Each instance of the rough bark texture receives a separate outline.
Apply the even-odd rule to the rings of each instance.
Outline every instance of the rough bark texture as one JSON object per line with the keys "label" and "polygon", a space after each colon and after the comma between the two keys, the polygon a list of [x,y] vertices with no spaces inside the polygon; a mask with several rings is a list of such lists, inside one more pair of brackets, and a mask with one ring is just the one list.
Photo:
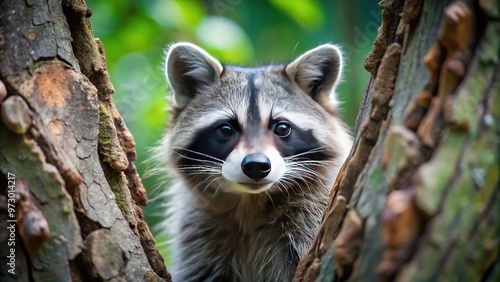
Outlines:
{"label": "rough bark texture", "polygon": [[412,0],[403,1],[388,0],[380,2],[383,9],[383,22],[371,53],[364,66],[373,74],[358,117],[356,143],[335,184],[319,233],[308,253],[300,262],[294,281],[500,281],[500,184],[499,180],[500,156],[500,2],[496,0],[462,1]]}
{"label": "rough bark texture", "polygon": [[[170,277],[158,252],[154,247],[154,241],[139,206],[147,203],[147,195],[133,164],[136,157],[133,138],[114,105],[111,95],[114,91],[107,74],[104,50],[99,40],[93,38],[89,18],[91,14],[83,0],[46,1],[30,0],[1,0],[0,5],[0,96],[2,121],[0,125],[0,231],[0,281],[144,281],[169,281]],[[11,247],[15,249],[15,267],[7,267],[12,260]],[[15,226],[15,232],[10,232],[9,226]],[[8,271],[14,268],[15,275]]]}

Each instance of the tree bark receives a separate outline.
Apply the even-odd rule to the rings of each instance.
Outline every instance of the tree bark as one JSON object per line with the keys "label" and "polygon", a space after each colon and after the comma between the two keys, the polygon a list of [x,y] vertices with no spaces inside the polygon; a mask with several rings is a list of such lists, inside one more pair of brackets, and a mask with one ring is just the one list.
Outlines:
{"label": "tree bark", "polygon": [[412,0],[385,0],[380,3],[383,10],[383,20],[372,52],[365,61],[365,67],[372,74],[358,118],[355,146],[337,178],[320,230],[309,251],[299,264],[294,281],[395,281],[500,281],[500,187],[499,180],[500,144],[500,2],[495,0],[464,1]]}
{"label": "tree bark", "polygon": [[94,39],[89,19],[91,12],[82,0],[47,1],[27,0],[1,0],[0,5],[0,97],[2,122],[0,126],[0,203],[0,266],[0,281],[143,281],[170,281],[170,277],[157,250],[139,205],[148,203],[145,190],[133,164],[136,156],[133,139],[114,105],[112,95],[114,91],[107,72],[104,51],[99,40]]}

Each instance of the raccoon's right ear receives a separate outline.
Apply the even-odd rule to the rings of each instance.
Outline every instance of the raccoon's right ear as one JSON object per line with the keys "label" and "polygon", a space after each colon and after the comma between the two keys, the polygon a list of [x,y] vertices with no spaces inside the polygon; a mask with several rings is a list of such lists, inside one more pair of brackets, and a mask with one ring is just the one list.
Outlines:
{"label": "raccoon's right ear", "polygon": [[209,85],[215,82],[221,75],[223,68],[219,61],[212,57],[204,50],[194,44],[183,42],[172,45],[168,50],[165,65],[165,74],[171,90],[173,94],[173,98],[171,102],[175,108],[180,109],[185,108],[201,87]]}
{"label": "raccoon's right ear", "polygon": [[340,49],[334,45],[330,44],[324,44],[309,51],[300,56],[291,63],[287,65],[285,71],[290,80],[296,84],[301,90],[331,113],[336,113],[338,104],[335,95],[334,90],[341,74],[343,62]]}

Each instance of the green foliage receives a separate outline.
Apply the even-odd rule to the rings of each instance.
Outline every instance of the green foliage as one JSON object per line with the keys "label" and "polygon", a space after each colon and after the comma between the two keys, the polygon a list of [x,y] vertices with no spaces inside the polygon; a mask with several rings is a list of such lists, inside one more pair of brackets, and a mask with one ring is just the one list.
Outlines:
{"label": "green foliage", "polygon": [[[137,1],[131,0],[86,0],[93,13],[91,19],[95,36],[101,38],[105,48],[109,72],[116,91],[115,102],[136,140],[138,155],[137,167],[142,177],[149,168],[143,163],[148,157],[148,150],[157,144],[166,124],[167,90],[163,72],[164,49],[168,44],[178,41],[189,41],[201,46],[223,62],[248,65],[257,65],[269,62],[285,62],[320,44],[330,42],[341,45],[346,55],[344,81],[338,88],[339,98],[342,102],[342,116],[353,127],[359,106],[369,75],[362,67],[364,58],[370,50],[380,22],[380,13],[376,1],[366,0],[344,1],[311,0],[303,1],[269,0],[265,1],[223,0],[208,1],[164,0]],[[154,214],[162,214],[161,207],[153,202],[152,206],[145,209],[146,219],[153,227],[160,218]],[[154,177],[143,179],[150,196],[154,196],[155,185],[160,182]],[[161,252],[166,255],[166,250],[160,247]]]}
{"label": "green foliage", "polygon": [[299,25],[304,28],[309,29],[313,29],[319,27],[324,23],[326,14],[325,16],[321,10],[321,6],[318,0],[296,1],[292,2],[288,0],[270,0],[270,3],[280,10],[284,13]]}

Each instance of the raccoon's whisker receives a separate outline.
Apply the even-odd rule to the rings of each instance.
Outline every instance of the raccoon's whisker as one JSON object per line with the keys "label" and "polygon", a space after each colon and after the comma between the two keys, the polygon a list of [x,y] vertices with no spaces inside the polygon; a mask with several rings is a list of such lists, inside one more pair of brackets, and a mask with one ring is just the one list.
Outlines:
{"label": "raccoon's whisker", "polygon": [[220,171],[220,166],[216,167],[215,166],[199,165],[179,165],[181,166],[177,166],[181,169],[198,169],[215,170],[213,171],[218,170]]}
{"label": "raccoon's whisker", "polygon": [[179,170],[188,174],[197,174],[201,175],[206,174],[220,174],[221,172],[220,168],[205,166],[186,165],[184,166],[179,166],[178,168]]}
{"label": "raccoon's whisker", "polygon": [[[290,203],[290,194],[285,184],[286,182],[286,177],[285,180],[284,178],[282,182],[281,180],[277,182],[279,186],[278,187],[280,188],[280,192],[287,198],[288,202],[289,205]],[[285,193],[283,191],[283,189],[286,193],[286,196]]]}
{"label": "raccoon's whisker", "polygon": [[[303,181],[309,192],[310,193],[311,193],[312,195],[313,191],[310,185],[310,181],[307,180],[308,176],[307,175],[303,175],[299,178]],[[314,180],[313,178],[309,178],[309,179]]]}
{"label": "raccoon's whisker", "polygon": [[[222,164],[218,163],[207,162],[203,160],[198,159],[194,159],[192,160],[197,160],[201,163],[193,164],[179,164],[178,167],[203,167],[218,168],[222,167]],[[205,163],[202,163],[203,162]]]}
{"label": "raccoon's whisker", "polygon": [[273,187],[276,187],[284,196],[288,198],[283,191],[284,188],[286,188],[283,183],[283,179],[281,179],[279,180],[272,185],[276,185]]}
{"label": "raccoon's whisker", "polygon": [[[289,176],[291,177],[285,178],[284,179],[288,180],[288,182],[291,186],[302,187],[302,185],[296,181],[298,180],[296,179],[300,179],[300,175],[293,175],[293,174]],[[301,193],[302,197],[306,196],[305,195],[303,189],[299,189]],[[287,190],[288,192],[288,189]]]}
{"label": "raccoon's whisker", "polygon": [[218,162],[208,160],[204,160],[190,157],[188,157],[185,155],[179,154],[181,153],[175,153],[177,154],[183,158],[194,161],[201,163],[210,163],[212,164],[221,166],[223,164]]}
{"label": "raccoon's whisker", "polygon": [[284,158],[285,160],[292,159],[296,158],[297,157],[313,153],[316,153],[324,151],[325,148],[327,148],[327,146],[322,146],[304,152],[289,156],[288,156]]}
{"label": "raccoon's whisker", "polygon": [[[214,181],[216,181],[222,177],[220,176],[214,175],[210,175],[210,176],[206,178],[198,184],[193,188],[193,192],[196,189],[201,189],[203,186],[203,190],[201,192],[201,194],[205,194],[206,191]],[[219,184],[217,188],[215,190],[212,196],[208,198],[210,199],[214,198],[217,193],[219,188],[221,184]]]}
{"label": "raccoon's whisker", "polygon": [[[193,191],[197,190],[199,186],[201,186],[210,181],[216,176],[212,175],[204,179],[199,183],[193,187],[192,191]],[[193,179],[193,178],[197,176],[196,175],[194,176],[190,179],[189,180],[189,181]]]}
{"label": "raccoon's whisker", "polygon": [[219,172],[211,171],[183,171],[185,174],[195,176],[206,176],[213,175],[217,175],[221,174]]}
{"label": "raccoon's whisker", "polygon": [[[206,190],[207,189],[208,189],[213,182],[220,178],[220,176],[216,176],[218,177],[211,177],[213,178],[209,183],[205,185],[205,187],[202,192],[202,194],[204,194]],[[213,198],[215,194],[219,187],[220,187],[220,183],[214,192],[214,195],[213,194],[211,198]]]}
{"label": "raccoon's whisker", "polygon": [[[211,175],[196,185],[192,190],[193,191],[203,189],[200,193],[204,195],[206,191],[214,181],[216,181],[222,177],[219,177],[221,176]],[[217,193],[219,188],[221,184],[218,185],[218,186],[211,197],[204,197],[205,200],[209,200],[208,201],[209,204],[210,200],[214,198]]]}
{"label": "raccoon's whisker", "polygon": [[307,182],[314,183],[318,183],[322,185],[323,186],[327,184],[328,180],[323,176],[319,174],[315,173],[305,173],[303,174],[302,175],[302,179]]}
{"label": "raccoon's whisker", "polygon": [[201,170],[189,170],[185,169],[181,171],[183,171],[190,175],[217,175],[221,173],[217,171]]}
{"label": "raccoon's whisker", "polygon": [[305,165],[297,164],[295,165],[288,166],[288,168],[291,172],[295,172],[310,173],[321,175],[323,178],[324,176],[316,169],[321,168],[330,169],[325,167],[321,165]]}
{"label": "raccoon's whisker", "polygon": [[[222,185],[222,183],[219,183],[219,184],[216,189],[213,196],[215,197],[219,191],[219,189]],[[220,176],[216,178],[217,180],[223,177],[221,176]]]}
{"label": "raccoon's whisker", "polygon": [[197,176],[206,176],[213,175],[217,175],[220,173],[214,172],[187,172],[185,173],[194,176],[192,177]]}
{"label": "raccoon's whisker", "polygon": [[[276,186],[283,196],[288,200],[288,205],[290,202],[290,195],[286,188],[285,183],[285,182],[284,178],[282,178],[276,182],[275,183]],[[284,191],[287,191],[287,194],[284,193]]]}
{"label": "raccoon's whisker", "polygon": [[[295,166],[293,167],[289,167],[289,171],[288,176],[297,186],[307,188],[308,191],[313,194],[314,192],[311,186],[316,188],[317,183],[324,185],[328,182],[326,178],[321,174],[315,171],[308,168],[308,167]],[[303,181],[303,184],[299,184],[296,179]],[[303,190],[302,191],[303,194]]]}
{"label": "raccoon's whisker", "polygon": [[[197,154],[197,155],[209,158],[218,163],[225,163],[223,162],[225,161],[207,154],[196,151],[190,149],[178,147],[174,147],[172,151],[175,153],[184,157],[187,157],[176,150],[180,150],[195,154]],[[205,161],[209,161],[207,160],[202,160]]]}
{"label": "raccoon's whisker", "polygon": [[294,163],[292,164],[288,163],[287,166],[289,170],[289,173],[300,176],[300,174],[312,174],[324,179],[326,178],[323,175],[310,167],[314,166],[321,166],[323,165],[315,164],[314,165],[308,164]]}
{"label": "raccoon's whisker", "polygon": [[287,163],[287,167],[292,171],[295,170],[299,170],[305,173],[311,173],[319,176],[323,178],[325,178],[323,174],[318,172],[313,169],[314,168],[320,167],[325,169],[329,172],[331,172],[331,167],[329,167],[323,162],[309,161],[305,161],[307,162],[299,162]]}
{"label": "raccoon's whisker", "polygon": [[304,152],[293,155],[291,156],[298,156],[304,154],[315,152],[323,151],[323,150],[328,147],[326,146],[321,146],[314,148]]}
{"label": "raccoon's whisker", "polygon": [[323,165],[331,163],[335,163],[335,161],[327,160],[310,160],[306,159],[302,160],[296,160],[298,159],[291,161],[288,163],[293,164],[308,164]]}
{"label": "raccoon's whisker", "polygon": [[275,211],[276,209],[276,207],[272,198],[268,192],[266,191],[264,191],[264,192],[270,200],[272,205],[274,209]]}
{"label": "raccoon's whisker", "polygon": [[287,166],[291,168],[299,166],[302,167],[310,169],[317,168],[321,168],[321,167],[329,169],[330,164],[335,163],[333,162],[329,161],[325,161],[305,160],[299,160],[301,161],[296,160],[295,161],[287,162]]}
{"label": "raccoon's whisker", "polygon": [[297,173],[297,175],[310,176],[311,176],[310,178],[315,181],[315,177],[320,178],[318,179],[327,181],[326,177],[319,173],[315,171],[311,170],[306,167],[294,166],[296,167],[291,168],[291,171],[297,172],[301,172],[302,173]]}
{"label": "raccoon's whisker", "polygon": [[[196,177],[198,176],[196,175],[194,175],[188,179],[187,180],[186,182],[190,182]],[[198,183],[193,189],[190,190],[194,191],[201,183]]]}
{"label": "raccoon's whisker", "polygon": [[[200,174],[203,176],[207,176],[202,178],[204,179],[202,180],[194,186],[192,190],[198,189],[199,186],[202,186],[213,179],[215,177],[219,177],[215,174],[208,175],[206,174]],[[199,174],[195,174],[190,178],[189,178],[188,182],[192,180],[196,177],[198,177],[201,175]]]}

